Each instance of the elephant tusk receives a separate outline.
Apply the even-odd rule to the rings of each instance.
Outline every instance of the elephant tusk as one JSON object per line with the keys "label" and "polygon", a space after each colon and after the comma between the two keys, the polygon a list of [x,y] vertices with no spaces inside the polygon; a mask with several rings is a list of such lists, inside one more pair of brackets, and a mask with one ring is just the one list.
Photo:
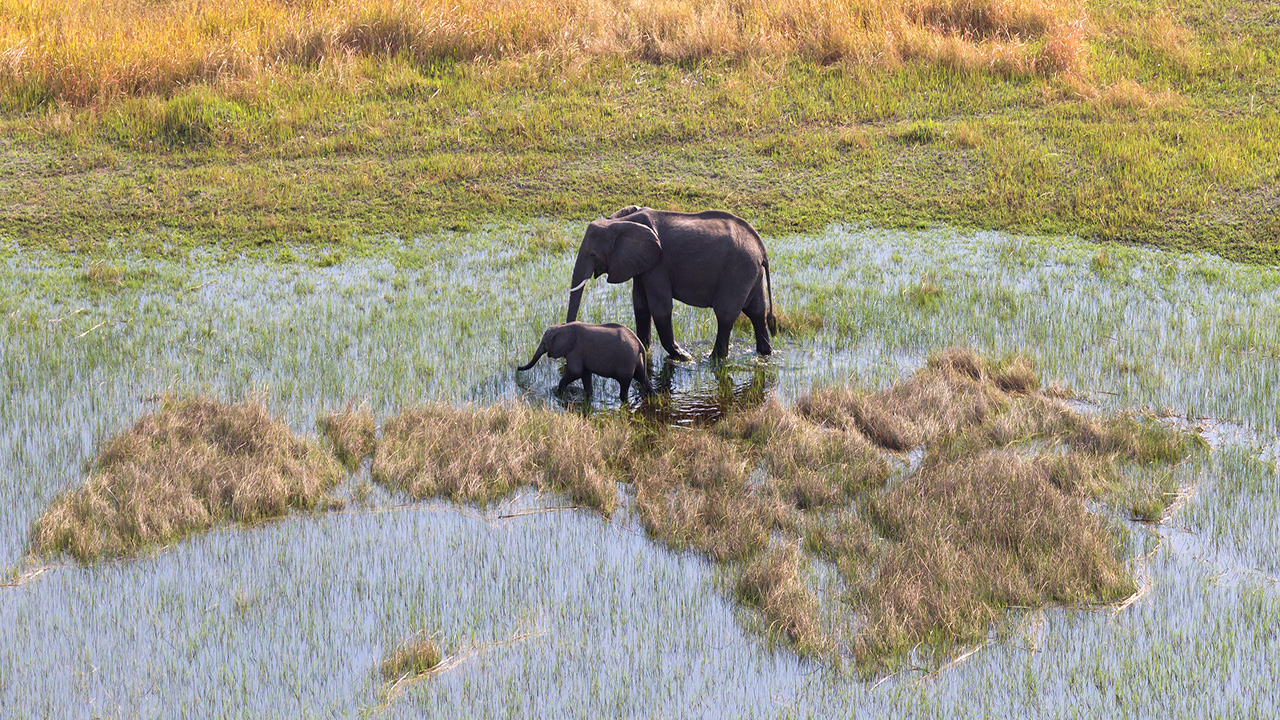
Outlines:
{"label": "elephant tusk", "polygon": [[571,288],[569,292],[576,292],[582,289],[586,284],[590,278],[586,278],[577,285]]}

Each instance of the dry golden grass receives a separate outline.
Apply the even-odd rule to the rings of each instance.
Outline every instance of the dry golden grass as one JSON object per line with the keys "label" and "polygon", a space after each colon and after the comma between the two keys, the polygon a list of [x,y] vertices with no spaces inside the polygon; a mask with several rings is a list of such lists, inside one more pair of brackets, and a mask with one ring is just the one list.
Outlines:
{"label": "dry golden grass", "polygon": [[298,439],[286,425],[272,418],[261,400],[226,405],[204,397],[185,399],[165,398],[159,410],[138,420],[131,429],[112,438],[97,457],[85,486],[63,493],[35,523],[31,543],[37,552],[47,555],[66,551],[82,561],[125,554],[229,521],[249,521],[283,515],[290,507],[313,508],[328,503],[327,493],[341,478],[341,468],[318,444]]}
{"label": "dry golden grass", "polygon": [[433,405],[409,410],[387,420],[374,457],[372,472],[374,480],[418,498],[441,497],[464,503],[487,504],[501,498],[522,484],[564,491],[575,501],[609,514],[617,505],[617,472],[613,467],[614,459],[625,455],[630,429],[626,423],[608,420],[594,421],[572,415],[518,406],[479,408]]}
{"label": "dry golden grass", "polygon": [[884,484],[890,473],[887,461],[863,435],[856,431],[832,429],[813,424],[774,400],[755,410],[727,418],[721,425],[721,434],[748,441],[763,463],[769,485],[776,489],[782,499],[800,511],[846,503],[862,492]]}
{"label": "dry golden grass", "polygon": [[438,666],[442,658],[442,653],[433,636],[423,631],[399,646],[383,660],[380,670],[383,678],[388,681],[425,674]]}
{"label": "dry golden grass", "polygon": [[943,435],[955,435],[965,428],[981,424],[1007,407],[1011,395],[1002,388],[1021,394],[1038,385],[1038,379],[1028,360],[1014,357],[992,366],[968,349],[951,349],[930,357],[925,368],[902,382],[871,395],[848,387],[831,388],[800,398],[797,402],[797,411],[811,420],[838,428],[855,428],[876,444],[891,450],[907,450]]}
{"label": "dry golden grass", "polygon": [[874,499],[871,506],[876,526],[892,544],[880,564],[872,588],[858,596],[868,625],[858,642],[858,655],[870,659],[904,651],[924,640],[943,645],[980,639],[1000,608],[1010,605],[1035,606],[1051,603],[1105,602],[1131,593],[1135,584],[1119,558],[1111,531],[1077,499],[1052,484],[1045,466],[1008,451],[994,451],[944,464],[927,465],[917,477]]}
{"label": "dry golden grass", "polygon": [[320,430],[329,440],[339,461],[349,469],[355,469],[363,458],[373,453],[376,446],[375,421],[371,410],[367,404],[356,405],[350,403],[343,411],[324,414],[319,421]]}
{"label": "dry golden grass", "polygon": [[153,2],[146,0],[0,0],[0,90],[77,104],[152,93],[166,94],[190,84],[253,84],[302,68],[339,79],[365,57],[404,56],[422,64],[439,58],[488,59],[547,53],[581,57],[615,55],[660,62],[713,58],[800,57],[818,61],[888,66],[918,61],[964,70],[1016,75],[1082,73],[1086,70],[1088,10],[1079,0],[719,0],[698,3],[667,0],[401,0],[205,0],[199,3]]}
{"label": "dry golden grass", "polygon": [[735,593],[740,601],[759,610],[770,630],[786,636],[802,654],[817,655],[823,652],[823,637],[818,620],[818,602],[800,575],[801,555],[795,548],[775,548],[750,560],[741,568],[735,584]]}
{"label": "dry golden grass", "polygon": [[1131,79],[1122,79],[1102,89],[1096,96],[1095,101],[1101,104],[1120,109],[1142,109],[1155,107],[1162,108],[1175,106],[1181,102],[1180,96],[1171,89],[1153,93]]}
{"label": "dry golden grass", "polygon": [[768,533],[779,510],[767,494],[749,486],[750,470],[747,457],[734,445],[708,432],[697,430],[670,430],[655,451],[636,462],[631,477],[635,487],[635,508],[649,533],[674,548],[700,551],[719,561],[744,559],[763,548],[768,542]]}

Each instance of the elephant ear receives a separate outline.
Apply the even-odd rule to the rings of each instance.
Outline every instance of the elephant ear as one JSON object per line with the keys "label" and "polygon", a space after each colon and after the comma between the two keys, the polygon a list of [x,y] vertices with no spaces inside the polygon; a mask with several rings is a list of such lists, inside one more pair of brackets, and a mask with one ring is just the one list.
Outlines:
{"label": "elephant ear", "polygon": [[577,323],[568,323],[550,328],[544,334],[543,343],[548,355],[554,358],[564,358],[573,348],[576,342]]}
{"label": "elephant ear", "polygon": [[615,244],[609,259],[607,281],[611,283],[622,283],[655,267],[661,259],[661,246],[657,233],[645,224],[622,220],[613,222],[612,227],[615,233]]}

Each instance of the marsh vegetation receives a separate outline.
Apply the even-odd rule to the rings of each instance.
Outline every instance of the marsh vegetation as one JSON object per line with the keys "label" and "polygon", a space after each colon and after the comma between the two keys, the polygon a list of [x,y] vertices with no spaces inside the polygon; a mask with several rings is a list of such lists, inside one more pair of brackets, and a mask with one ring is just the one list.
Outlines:
{"label": "marsh vegetation", "polygon": [[[32,675],[26,656],[0,652],[18,708],[64,708],[51,698],[109,698],[140,713],[179,711],[217,695],[233,713],[379,706],[393,717],[427,711],[497,714],[522,705],[530,687],[559,687],[537,706],[552,714],[578,707],[615,707],[626,716],[715,695],[732,715],[779,717],[771,695],[817,715],[839,707],[908,717],[928,706],[949,717],[1065,698],[1103,713],[1120,707],[1111,687],[1185,717],[1233,702],[1260,708],[1264,695],[1207,685],[1225,663],[1270,678],[1269,650],[1257,643],[1280,612],[1274,593],[1276,508],[1274,373],[1256,358],[1280,339],[1263,319],[1275,311],[1280,281],[1272,270],[1121,248],[1098,263],[1096,246],[1002,236],[833,230],[824,235],[771,240],[781,308],[823,318],[803,333],[780,335],[774,359],[758,363],[743,334],[719,371],[702,362],[654,368],[670,402],[624,410],[610,392],[554,398],[556,367],[518,376],[512,371],[546,324],[558,321],[573,245],[574,226],[548,224],[386,245],[377,260],[319,264],[301,247],[291,265],[114,259],[142,285],[91,285],[56,254],[8,261],[0,273],[5,328],[26,350],[3,358],[8,385],[0,411],[19,431],[0,437],[0,450],[17,472],[1,477],[0,538],[13,566],[0,593],[0,620],[59,671]],[[131,548],[122,563],[28,558],[40,517],[93,482],[102,451],[182,402],[154,399],[177,387],[235,401],[252,388],[266,398],[271,426],[318,448],[340,480],[321,494],[335,499],[245,527],[226,514],[205,531]],[[400,684],[382,671],[414,637],[434,641],[442,669]],[[692,312],[677,317],[678,333],[696,355],[709,353],[710,320]],[[605,284],[591,290],[592,320],[625,315],[630,297]],[[1208,690],[1171,700],[1136,667],[1164,666],[1171,684]],[[921,306],[907,292],[929,275],[934,300]],[[194,700],[148,701],[151,685]],[[471,289],[439,299],[462,276]],[[1186,438],[1197,427],[1212,449]],[[941,351],[960,341],[974,351]]]}

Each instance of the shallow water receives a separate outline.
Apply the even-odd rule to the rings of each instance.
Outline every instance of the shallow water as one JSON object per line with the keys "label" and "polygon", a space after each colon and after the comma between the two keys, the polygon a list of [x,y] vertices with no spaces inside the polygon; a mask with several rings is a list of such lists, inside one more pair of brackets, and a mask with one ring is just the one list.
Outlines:
{"label": "shallow water", "polygon": [[[729,717],[929,716],[1273,715],[1278,701],[1280,482],[1277,478],[1280,272],[1217,260],[989,233],[905,232],[834,228],[820,235],[767,238],[779,306],[821,314],[826,324],[811,337],[778,337],[773,358],[757,359],[747,333],[738,333],[726,364],[652,362],[669,399],[647,411],[666,422],[694,424],[773,395],[787,401],[817,385],[850,381],[882,387],[921,366],[929,352],[960,342],[992,354],[1020,350],[1039,362],[1044,379],[1072,386],[1100,409],[1141,409],[1192,418],[1216,447],[1209,471],[1165,526],[1129,525],[1151,589],[1119,614],[1053,608],[1020,614],[970,658],[932,678],[910,670],[877,684],[820,669],[764,642],[726,594],[722,573],[696,556],[674,554],[652,543],[623,512],[610,522],[577,510],[499,517],[562,500],[527,493],[489,510],[407,501],[378,491],[369,508],[208,532],[142,558],[90,567],[58,566],[17,587],[0,588],[0,717],[348,716],[379,707],[389,716],[644,716]],[[589,403],[576,388],[557,398],[555,362],[517,375],[547,325],[562,321],[579,226],[542,223],[520,228],[385,243],[376,260],[354,259],[332,267],[122,259],[143,278],[138,287],[95,286],[76,278],[83,268],[25,252],[0,262],[0,559],[21,566],[30,525],[58,492],[83,482],[82,470],[102,441],[153,407],[157,393],[201,391],[227,398],[258,391],[299,431],[312,434],[318,413],[367,399],[380,417],[429,399],[486,404],[510,399],[606,413],[618,406],[615,383],[601,382]],[[440,634],[447,653],[467,658],[457,667],[388,696],[376,669],[387,649],[422,629]],[[583,300],[583,320],[630,322],[629,289],[597,280]],[[709,353],[715,327],[710,311],[680,307],[675,321],[678,340],[699,358]]]}

